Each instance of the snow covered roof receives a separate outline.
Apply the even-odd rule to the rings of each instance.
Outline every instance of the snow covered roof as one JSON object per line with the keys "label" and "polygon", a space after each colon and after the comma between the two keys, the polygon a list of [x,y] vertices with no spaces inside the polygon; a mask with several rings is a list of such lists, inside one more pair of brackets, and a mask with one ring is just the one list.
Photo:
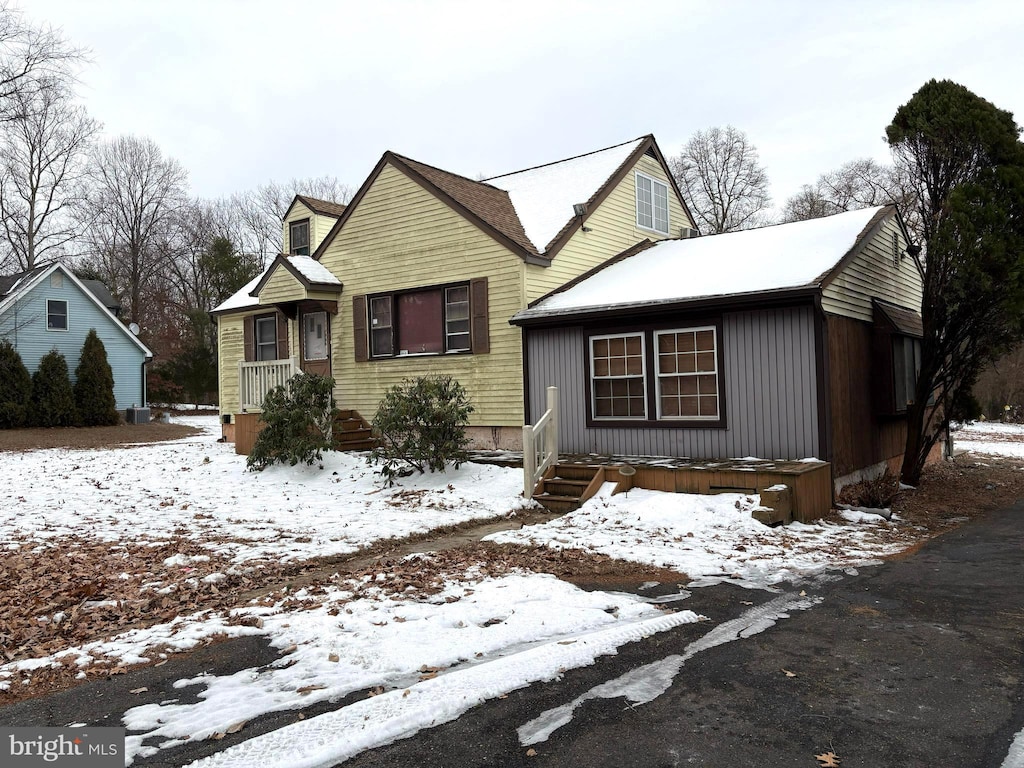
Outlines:
{"label": "snow covered roof", "polygon": [[250,308],[259,307],[259,302],[258,298],[251,296],[251,292],[269,271],[269,267],[250,281],[237,291],[230,297],[212,310],[213,314],[226,313]]}
{"label": "snow covered roof", "polygon": [[212,310],[213,315],[256,308],[260,306],[259,298],[255,295],[276,267],[283,264],[307,287],[341,288],[342,282],[322,264],[309,256],[292,254],[279,254],[269,266],[230,297]]}
{"label": "snow covered roof", "polygon": [[588,202],[614,174],[647,137],[642,137],[628,142],[575,157],[520,171],[486,179],[484,182],[507,192],[528,238],[539,252],[543,253],[569,221],[574,218],[573,204]]}
{"label": "snow covered roof", "polygon": [[295,269],[301,276],[306,278],[310,283],[322,285],[342,285],[341,281],[321,263],[306,255],[289,254],[283,256]]}
{"label": "snow covered roof", "polygon": [[512,322],[552,316],[577,314],[629,306],[680,302],[817,286],[858,242],[866,230],[887,207],[882,206],[838,214],[822,218],[724,234],[687,239],[658,241],[635,253],[609,262],[589,275],[542,299],[533,306],[516,314]]}

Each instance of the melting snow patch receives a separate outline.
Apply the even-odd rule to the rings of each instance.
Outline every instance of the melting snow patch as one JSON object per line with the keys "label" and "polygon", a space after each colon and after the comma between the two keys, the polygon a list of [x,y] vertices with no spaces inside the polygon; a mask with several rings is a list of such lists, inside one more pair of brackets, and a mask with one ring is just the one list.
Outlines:
{"label": "melting snow patch", "polygon": [[758,634],[773,626],[780,619],[789,617],[789,611],[805,610],[820,602],[820,598],[806,598],[788,594],[775,598],[767,603],[750,609],[736,619],[720,624],[698,640],[688,645],[683,654],[669,656],[661,660],[645,665],[591,689],[568,704],[548,710],[519,728],[517,732],[522,745],[527,746],[546,741],[554,731],[570,722],[576,709],[587,700],[602,698],[607,699],[624,697],[631,705],[646,704],[660,696],[668,689],[686,661],[701,652],[732,641]]}

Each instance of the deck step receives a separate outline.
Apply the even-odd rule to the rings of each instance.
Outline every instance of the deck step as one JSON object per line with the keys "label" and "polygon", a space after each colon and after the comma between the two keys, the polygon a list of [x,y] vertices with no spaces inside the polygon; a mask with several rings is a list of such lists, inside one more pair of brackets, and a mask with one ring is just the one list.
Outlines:
{"label": "deck step", "polygon": [[550,511],[557,513],[564,513],[574,511],[583,504],[578,496],[562,496],[543,493],[533,494],[533,500],[537,502]]}
{"label": "deck step", "polygon": [[333,426],[333,445],[335,450],[342,451],[362,451],[374,449],[377,445],[377,440],[373,435],[370,425],[357,411],[350,409],[341,409],[337,411]]}
{"label": "deck step", "polygon": [[579,498],[590,482],[589,480],[575,480],[556,477],[544,479],[540,482],[541,493],[556,496],[563,496]]}

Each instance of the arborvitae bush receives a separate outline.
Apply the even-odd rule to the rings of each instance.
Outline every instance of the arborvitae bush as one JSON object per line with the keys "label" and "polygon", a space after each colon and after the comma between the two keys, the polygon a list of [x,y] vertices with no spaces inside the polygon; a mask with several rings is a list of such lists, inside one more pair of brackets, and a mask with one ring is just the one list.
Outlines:
{"label": "arborvitae bush", "polygon": [[32,393],[30,401],[29,418],[31,426],[42,427],[73,426],[76,422],[76,415],[74,397],[65,357],[54,349],[42,358],[38,368],[32,376]]}
{"label": "arborvitae bush", "polygon": [[261,419],[264,424],[247,459],[247,465],[250,470],[259,471],[276,462],[294,466],[301,461],[309,465],[321,460],[323,451],[331,448],[331,431],[336,412],[333,396],[334,379],[313,374],[301,373],[290,378],[286,385],[276,387],[267,394],[262,405]]}
{"label": "arborvitae bush", "polygon": [[0,340],[0,429],[20,428],[26,424],[31,393],[31,378],[20,355],[8,340]]}
{"label": "arborvitae bush", "polygon": [[379,443],[370,455],[370,463],[380,465],[378,472],[392,484],[396,476],[407,476],[413,472],[442,471],[449,462],[457,467],[467,460],[468,439],[465,433],[469,415],[474,409],[463,386],[449,375],[436,375],[405,380],[389,389],[379,407],[372,424]]}
{"label": "arborvitae bush", "polygon": [[76,380],[73,388],[79,423],[85,426],[100,426],[115,425],[120,422],[120,415],[116,407],[112,369],[108,363],[105,347],[94,329],[90,329],[84,343],[79,364],[76,369]]}

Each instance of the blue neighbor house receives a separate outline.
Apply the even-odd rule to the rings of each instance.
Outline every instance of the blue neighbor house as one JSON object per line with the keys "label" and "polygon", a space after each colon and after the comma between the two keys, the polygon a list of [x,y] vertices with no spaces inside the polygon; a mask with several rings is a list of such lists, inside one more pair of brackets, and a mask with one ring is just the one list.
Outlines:
{"label": "blue neighbor house", "polygon": [[127,409],[146,406],[145,363],[152,359],[152,352],[115,316],[118,308],[103,285],[95,281],[82,281],[61,263],[51,263],[20,274],[0,277],[0,339],[7,339],[19,353],[30,374],[36,370],[43,356],[54,349],[64,355],[73,381],[86,336],[93,327],[104,345],[113,374],[116,406],[123,414]]}

